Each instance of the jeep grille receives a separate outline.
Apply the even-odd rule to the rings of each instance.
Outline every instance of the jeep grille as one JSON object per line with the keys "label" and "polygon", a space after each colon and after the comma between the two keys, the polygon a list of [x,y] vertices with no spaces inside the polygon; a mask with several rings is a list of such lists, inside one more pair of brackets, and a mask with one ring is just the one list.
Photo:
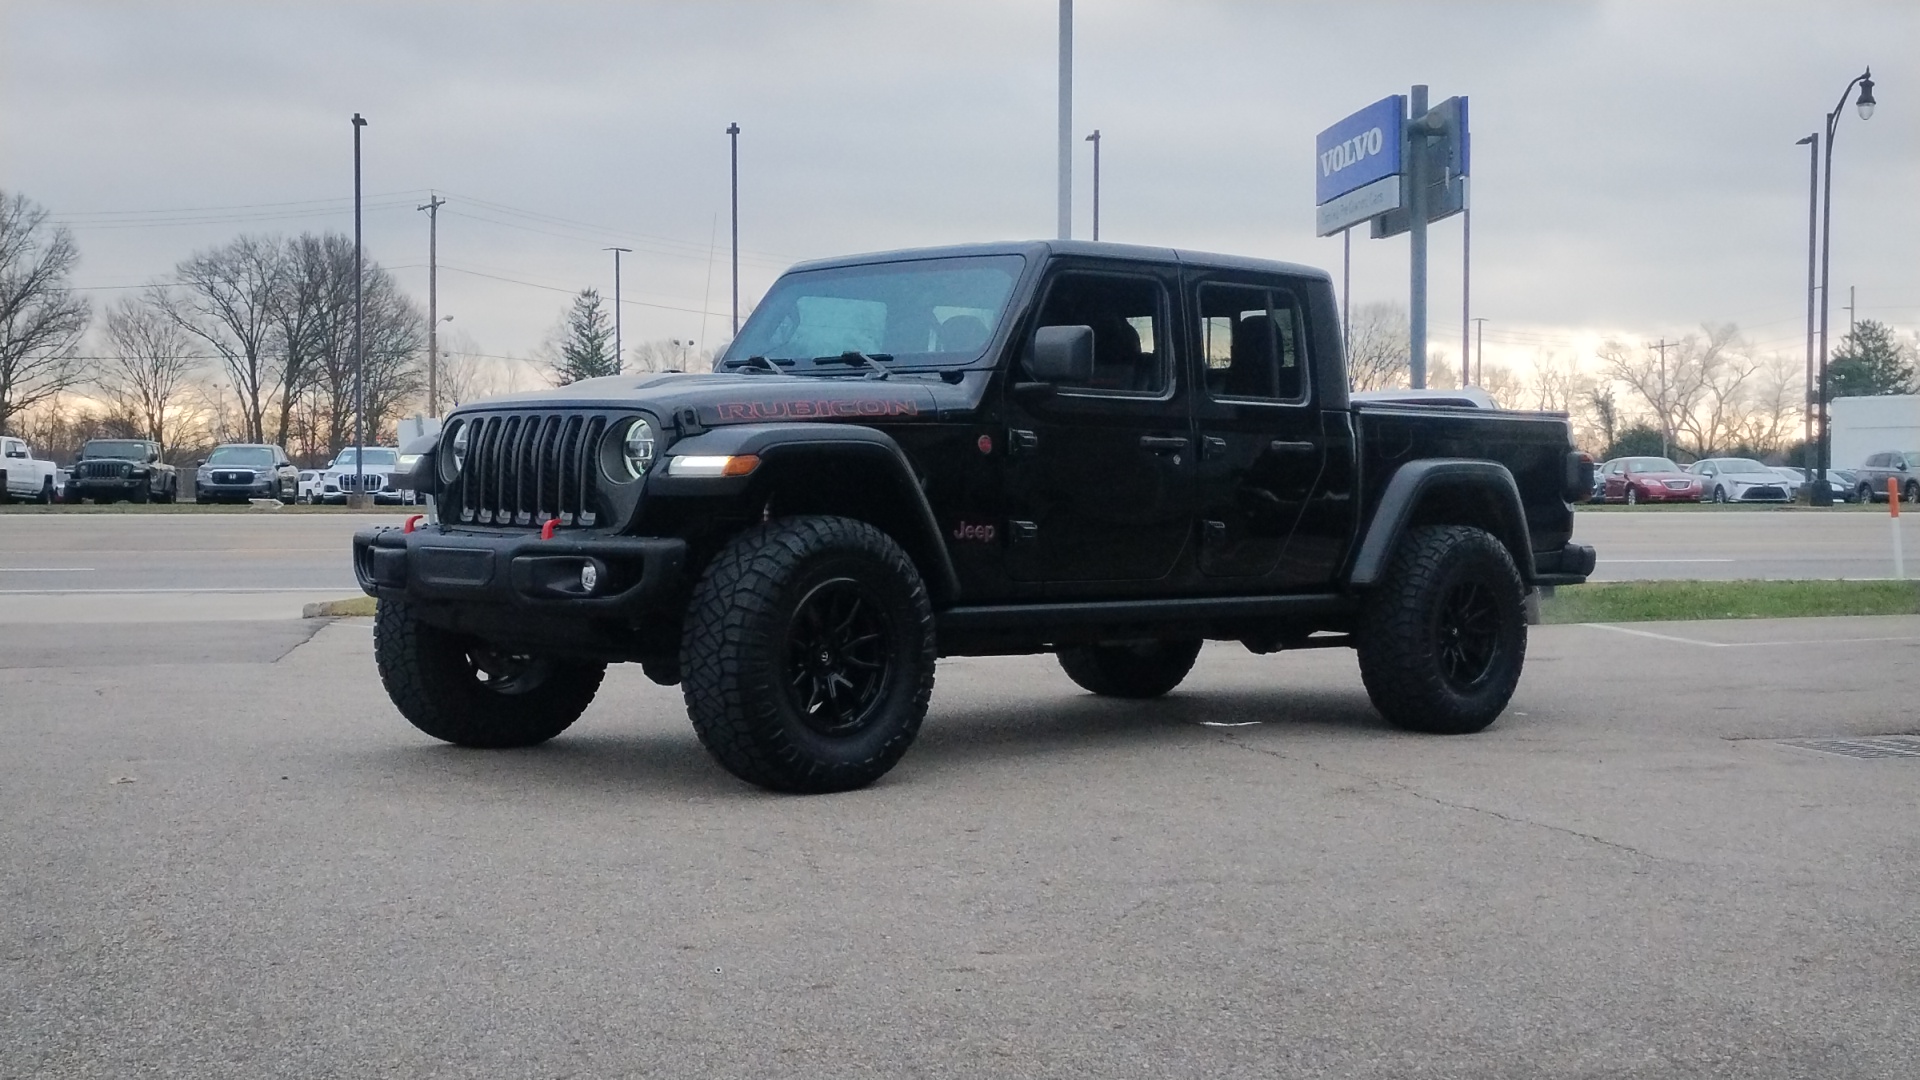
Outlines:
{"label": "jeep grille", "polygon": [[600,518],[598,447],[608,425],[605,416],[575,414],[503,413],[471,417],[465,466],[444,494],[452,513],[443,512],[443,519],[482,525],[536,527],[553,518],[563,527],[595,525]]}
{"label": "jeep grille", "polygon": [[73,475],[82,479],[119,479],[128,477],[131,472],[131,463],[123,460],[93,460],[78,463],[75,467]]}

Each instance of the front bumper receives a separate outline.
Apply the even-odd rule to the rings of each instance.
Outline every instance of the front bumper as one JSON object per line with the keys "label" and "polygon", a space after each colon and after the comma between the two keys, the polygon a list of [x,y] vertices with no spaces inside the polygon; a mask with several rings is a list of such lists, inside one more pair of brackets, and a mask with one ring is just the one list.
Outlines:
{"label": "front bumper", "polygon": [[208,482],[196,482],[195,494],[197,498],[214,499],[222,498],[241,499],[273,497],[278,494],[275,483],[271,480],[241,484],[224,484]]}
{"label": "front bumper", "polygon": [[[368,595],[401,597],[424,602],[488,608],[536,616],[630,619],[676,600],[686,592],[687,543],[681,539],[613,536],[581,537],[562,535],[543,541],[537,533],[460,531],[429,525],[409,533],[392,525],[358,529],[353,538],[353,565],[360,586]],[[599,581],[590,593],[581,586],[581,569],[592,564]]]}
{"label": "front bumper", "polygon": [[124,479],[108,478],[69,479],[67,489],[69,493],[90,497],[97,495],[121,495],[133,493],[149,487],[149,482],[145,477]]}

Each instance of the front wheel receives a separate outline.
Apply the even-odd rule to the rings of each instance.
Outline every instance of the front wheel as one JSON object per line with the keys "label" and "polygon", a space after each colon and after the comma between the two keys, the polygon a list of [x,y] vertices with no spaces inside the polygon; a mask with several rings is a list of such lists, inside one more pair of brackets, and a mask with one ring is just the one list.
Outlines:
{"label": "front wheel", "polygon": [[437,739],[465,747],[500,749],[532,746],[554,738],[578,719],[592,701],[604,675],[605,664],[514,652],[422,622],[405,600],[382,599],[375,609],[374,650],[378,671],[393,703],[416,728]]}
{"label": "front wheel", "polygon": [[1402,728],[1436,734],[1460,734],[1481,731],[1496,719],[1514,692],[1523,664],[1527,638],[1523,583],[1505,546],[1485,530],[1463,526],[1429,526],[1415,530],[1400,547],[1382,580],[1365,600],[1357,643],[1360,668],[1370,699],[1386,719]]}
{"label": "front wheel", "polygon": [[1873,501],[1873,490],[1870,485],[1863,483],[1858,486],[1856,493],[1857,501],[1861,503],[1871,503]]}
{"label": "front wheel", "polygon": [[1104,696],[1139,699],[1157,698],[1168,693],[1178,686],[1192,669],[1203,644],[1198,638],[1172,641],[1152,640],[1128,643],[1062,647],[1056,654],[1061,667],[1072,681],[1089,692]]}
{"label": "front wheel", "polygon": [[1711,501],[1716,504],[1723,504],[1727,502],[1727,497],[1724,488],[1716,486],[1713,491]]}
{"label": "front wheel", "polygon": [[1637,490],[1629,486],[1626,491],[1625,500],[1626,504],[1631,506],[1639,504],[1639,498]]}
{"label": "front wheel", "polygon": [[802,516],[763,523],[736,536],[710,563],[695,590],[684,626],[679,666],[688,714],[702,743],[723,767],[744,781],[773,790],[798,793],[838,792],[863,787],[891,769],[911,745],[925,716],[933,684],[936,654],[930,601],[915,565],[894,541],[872,525],[842,517]]}

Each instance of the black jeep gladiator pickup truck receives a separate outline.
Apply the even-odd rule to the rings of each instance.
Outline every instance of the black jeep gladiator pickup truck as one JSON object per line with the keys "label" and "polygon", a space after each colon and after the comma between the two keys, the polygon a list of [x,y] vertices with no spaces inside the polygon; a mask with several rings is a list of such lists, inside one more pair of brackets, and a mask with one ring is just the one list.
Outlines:
{"label": "black jeep gladiator pickup truck", "polygon": [[801,264],[775,282],[711,373],[631,373],[462,406],[401,465],[408,488],[434,497],[426,520],[356,533],[352,557],[361,587],[377,598],[376,665],[398,710],[426,734],[468,747],[525,747],[557,736],[587,708],[609,662],[638,661],[656,682],[680,685],[698,738],[738,778],[778,791],[821,792],[857,788],[884,774],[908,749],[928,707],[937,656],[1053,652],[1070,679],[1095,694],[1150,699],[1179,685],[1206,639],[1237,641],[1256,652],[1351,645],[1373,704],[1396,725],[1437,734],[1481,731],[1503,711],[1522,671],[1529,589],[1584,581],[1595,552],[1571,542],[1574,501],[1590,490],[1592,466],[1573,449],[1565,416],[1391,402],[1351,403],[1332,283],[1325,272],[1276,262],[1109,244],[1034,242],[906,251]]}

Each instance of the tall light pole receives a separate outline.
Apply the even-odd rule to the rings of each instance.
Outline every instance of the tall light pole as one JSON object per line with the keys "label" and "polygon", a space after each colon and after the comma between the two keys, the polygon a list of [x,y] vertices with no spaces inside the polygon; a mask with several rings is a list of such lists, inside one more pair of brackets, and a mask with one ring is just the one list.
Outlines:
{"label": "tall light pole", "polygon": [[1475,368],[1477,375],[1472,385],[1481,385],[1484,378],[1483,338],[1485,317],[1475,317],[1471,320],[1475,325]]}
{"label": "tall light pole", "polygon": [[739,330],[739,257],[738,234],[738,137],[740,130],[738,123],[731,123],[725,132],[730,136],[731,164],[731,220],[732,242],[732,332],[736,338]]}
{"label": "tall light pole", "polygon": [[439,415],[437,326],[440,320],[437,315],[437,209],[447,201],[430,191],[430,202],[416,208],[429,214],[430,226],[429,297],[428,403],[428,415],[435,417]]}
{"label": "tall light pole", "polygon": [[355,259],[353,348],[355,379],[355,488],[349,499],[350,505],[360,509],[366,505],[364,478],[365,416],[362,283],[363,275],[361,160],[361,130],[368,122],[357,112],[352,116],[354,163],[354,215]]}
{"label": "tall light pole", "polygon": [[1072,0],[1059,0],[1058,128],[1057,170],[1058,174],[1057,210],[1057,237],[1063,240],[1071,237],[1072,87]]}
{"label": "tall light pole", "polygon": [[1862,119],[1870,119],[1876,105],[1870,68],[1849,82],[1834,110],[1827,114],[1822,184],[1821,259],[1819,348],[1819,373],[1820,449],[1816,470],[1816,483],[1811,498],[1813,505],[1831,505],[1831,491],[1825,481],[1830,462],[1830,421],[1828,413],[1828,390],[1829,368],[1828,332],[1830,292],[1831,166],[1833,144],[1840,116],[1857,85],[1860,91],[1856,106]]}
{"label": "tall light pole", "polygon": [[[1408,212],[1410,245],[1410,384],[1415,390],[1427,387],[1427,217],[1426,194],[1427,175],[1425,139],[1416,138],[1409,141],[1404,182]],[[1416,123],[1426,116],[1428,109],[1428,86],[1412,85],[1410,97],[1410,121]]]}
{"label": "tall light pole", "polygon": [[1461,361],[1462,387],[1470,385],[1468,361],[1468,325],[1471,321],[1471,223],[1470,180],[1463,179],[1467,204],[1463,209],[1463,238],[1462,353]]}
{"label": "tall light pole", "polygon": [[1097,242],[1099,238],[1100,206],[1100,154],[1101,132],[1096,129],[1084,140],[1093,143],[1092,200],[1092,240]]}
{"label": "tall light pole", "polygon": [[615,359],[615,374],[622,373],[624,365],[624,355],[622,342],[621,299],[621,253],[630,253],[632,249],[616,246],[602,249],[614,253],[614,321],[616,352]]}
{"label": "tall light pole", "polygon": [[[1810,477],[1816,469],[1817,457],[1813,440],[1814,414],[1818,405],[1815,372],[1816,335],[1817,331],[1815,300],[1817,286],[1820,135],[1816,132],[1796,141],[1796,145],[1805,145],[1810,147],[1809,174],[1809,240],[1806,303],[1805,406],[1803,410],[1803,443],[1802,464]],[[1805,486],[1810,500],[1815,496],[1816,485],[1809,483]]]}

